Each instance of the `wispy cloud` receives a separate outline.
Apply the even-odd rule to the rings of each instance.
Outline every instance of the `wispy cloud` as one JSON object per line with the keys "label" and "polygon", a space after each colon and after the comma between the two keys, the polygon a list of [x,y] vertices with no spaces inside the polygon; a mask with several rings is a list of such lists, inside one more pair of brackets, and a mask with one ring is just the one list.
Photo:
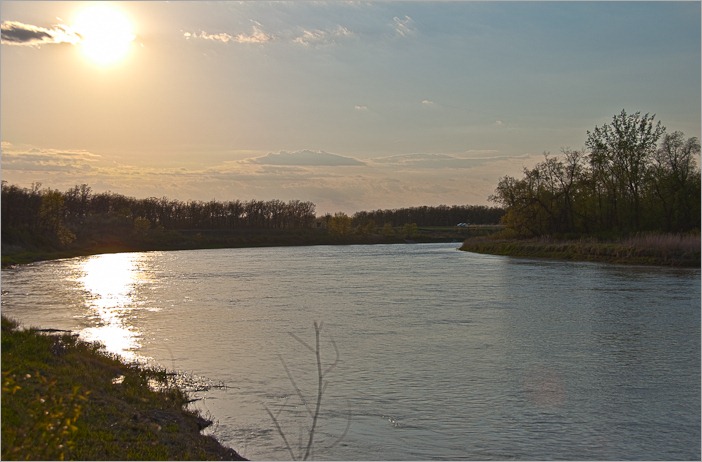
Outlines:
{"label": "wispy cloud", "polygon": [[36,47],[47,44],[59,44],[63,43],[74,44],[78,43],[81,39],[80,35],[73,31],[67,25],[56,25],[51,28],[46,28],[22,23],[15,21],[4,21],[0,26],[2,43],[7,45],[36,46]]}
{"label": "wispy cloud", "polygon": [[70,150],[42,149],[31,147],[17,147],[8,142],[2,142],[2,166],[3,170],[19,170],[39,172],[84,172],[93,168],[93,164],[101,157],[86,150]]}
{"label": "wispy cloud", "polygon": [[121,162],[107,162],[100,156],[85,150],[68,150],[19,146],[3,141],[3,179],[24,187],[39,182],[48,187],[64,190],[76,184],[87,183],[96,191],[112,191],[134,197],[167,197],[181,200],[238,199],[293,199],[310,200],[316,204],[318,213],[341,211],[352,213],[356,211],[422,205],[485,203],[501,176],[519,174],[523,166],[542,160],[542,155],[505,156],[494,150],[474,150],[456,153],[418,153],[361,160],[320,150],[282,151],[239,160],[204,162],[198,166],[158,167],[140,165],[136,159],[132,159],[133,164]]}
{"label": "wispy cloud", "polygon": [[234,35],[224,32],[212,34],[204,31],[192,33],[193,32],[184,32],[184,37],[187,39],[199,39],[224,43],[255,44],[261,44],[273,41],[276,38],[271,34],[264,31],[260,23],[255,23],[252,27],[252,33],[242,33]]}
{"label": "wispy cloud", "polygon": [[474,151],[466,155],[460,155],[437,153],[421,153],[398,155],[372,159],[374,164],[416,169],[468,169],[503,160],[523,158],[519,157],[502,156],[496,155],[496,151],[485,150],[487,151]]}
{"label": "wispy cloud", "polygon": [[313,45],[322,45],[333,44],[340,38],[346,38],[351,37],[355,34],[351,30],[343,26],[339,25],[335,28],[330,30],[317,29],[311,30],[303,30],[302,34],[294,38],[292,42],[306,46]]}
{"label": "wispy cloud", "polygon": [[364,105],[355,105],[354,108],[357,111],[361,111],[361,112],[370,110],[369,109],[368,106]]}
{"label": "wispy cloud", "polygon": [[412,35],[416,32],[414,21],[410,16],[405,16],[401,18],[397,16],[393,18],[393,26],[396,34],[402,37],[406,37]]}
{"label": "wispy cloud", "polygon": [[260,23],[255,22],[250,33],[231,34],[226,32],[214,33],[210,33],[205,31],[195,32],[184,32],[183,35],[186,40],[195,39],[224,43],[247,44],[263,44],[275,41],[286,41],[296,44],[306,46],[318,46],[335,44],[340,39],[349,38],[355,35],[350,29],[344,26],[340,25],[330,29],[304,29],[300,32],[294,33],[282,33],[282,35],[275,35],[265,31]]}
{"label": "wispy cloud", "polygon": [[353,158],[330,153],[323,151],[302,150],[293,152],[282,151],[278,153],[271,153],[260,157],[249,159],[248,162],[263,165],[286,166],[357,166],[364,165],[364,163]]}

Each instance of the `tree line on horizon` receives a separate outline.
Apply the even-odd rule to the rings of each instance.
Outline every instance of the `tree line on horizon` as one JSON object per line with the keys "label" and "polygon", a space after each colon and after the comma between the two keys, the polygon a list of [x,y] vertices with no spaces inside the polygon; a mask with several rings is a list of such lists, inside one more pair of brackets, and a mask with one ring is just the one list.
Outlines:
{"label": "tree line on horizon", "polygon": [[88,184],[77,185],[64,192],[49,188],[42,189],[40,184],[33,184],[31,188],[22,188],[2,181],[2,242],[20,242],[28,236],[43,239],[45,244],[64,246],[83,236],[100,232],[136,234],[146,234],[151,230],[260,229],[293,229],[311,227],[315,221],[315,203],[297,200],[285,202],[278,200],[222,201],[183,201],[154,197],[138,199],[111,192],[94,193]]}
{"label": "tree line on horizon", "polygon": [[696,137],[686,138],[682,132],[667,133],[660,121],[654,123],[655,116],[638,112],[629,115],[623,109],[611,122],[588,132],[585,146],[582,150],[563,149],[561,157],[553,157],[546,153],[544,161],[531,168],[524,168],[522,179],[506,176],[500,180],[490,200],[504,207],[506,212],[502,221],[511,234],[521,237],[584,235],[619,236],[642,232],[686,232],[700,229],[700,171],[696,161],[700,154],[700,144]]}
{"label": "tree line on horizon", "polygon": [[475,206],[428,206],[357,213],[350,217],[344,213],[330,214],[318,218],[315,213],[315,204],[309,201],[291,200],[286,202],[279,200],[184,201],[154,197],[138,199],[111,192],[94,193],[88,184],[77,185],[64,192],[37,184],[24,188],[2,181],[2,243],[13,245],[37,244],[52,247],[65,247],[73,242],[100,235],[115,235],[127,238],[150,236],[154,238],[165,231],[221,230],[225,231],[248,230],[298,230],[322,227],[338,234],[363,233],[374,233],[384,226],[402,226],[410,223],[416,226],[445,226],[467,221],[489,224],[497,224],[505,211],[497,207]]}
{"label": "tree line on horizon", "polygon": [[437,206],[421,206],[356,212],[352,217],[354,226],[363,226],[368,223],[379,225],[389,224],[393,226],[402,226],[409,223],[414,223],[420,226],[454,226],[459,223],[482,224],[498,224],[505,213],[502,207],[475,205],[439,205]]}

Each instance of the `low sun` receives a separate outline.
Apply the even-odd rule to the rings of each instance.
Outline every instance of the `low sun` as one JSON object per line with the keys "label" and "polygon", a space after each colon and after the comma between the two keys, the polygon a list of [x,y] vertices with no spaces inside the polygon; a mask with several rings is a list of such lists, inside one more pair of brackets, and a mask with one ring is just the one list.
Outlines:
{"label": "low sun", "polygon": [[85,55],[93,62],[101,66],[108,66],[116,63],[126,56],[135,37],[132,24],[128,18],[118,9],[108,4],[100,4],[83,9],[77,14],[72,28],[80,37],[79,45]]}

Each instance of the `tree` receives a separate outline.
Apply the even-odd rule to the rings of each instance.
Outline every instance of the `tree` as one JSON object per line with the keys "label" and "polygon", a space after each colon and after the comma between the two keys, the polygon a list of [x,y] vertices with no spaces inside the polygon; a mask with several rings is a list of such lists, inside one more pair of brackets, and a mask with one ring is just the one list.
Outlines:
{"label": "tree", "polygon": [[665,131],[660,122],[654,123],[654,115],[636,113],[629,115],[623,109],[620,114],[614,116],[611,123],[587,132],[586,146],[590,151],[589,159],[593,174],[600,188],[601,198],[608,201],[601,201],[600,205],[608,226],[620,227],[625,230],[638,229],[641,217],[641,198],[648,167],[655,152],[658,141]]}
{"label": "tree", "polygon": [[329,220],[328,227],[329,231],[335,234],[340,235],[345,235],[350,234],[352,227],[352,220],[349,216],[342,212],[338,212]]}
{"label": "tree", "polygon": [[65,226],[64,219],[65,211],[63,194],[56,190],[47,190],[42,195],[41,205],[39,211],[40,225],[48,237],[49,237],[61,246],[69,244],[75,239],[75,235]]}
{"label": "tree", "polygon": [[415,237],[418,231],[418,227],[416,223],[406,223],[403,227],[403,234],[404,234],[406,238],[410,239]]}
{"label": "tree", "polygon": [[524,169],[524,179],[519,179],[509,176],[502,177],[499,182],[494,194],[490,196],[489,200],[500,204],[507,209],[502,219],[504,225],[520,236],[536,236],[548,233],[548,225],[544,215],[544,208],[539,202],[537,188],[535,182],[537,169],[532,170]]}
{"label": "tree", "polygon": [[386,222],[383,227],[381,232],[383,236],[387,237],[391,237],[395,236],[395,232],[393,227],[391,223],[387,222]]}
{"label": "tree", "polygon": [[670,134],[665,134],[658,150],[654,153],[651,180],[655,196],[659,199],[664,216],[667,230],[674,231],[699,227],[700,223],[700,172],[695,160],[700,153],[700,144],[696,137],[685,140],[683,132],[676,131]]}
{"label": "tree", "polygon": [[660,122],[654,124],[654,117],[637,113],[628,115],[623,111],[614,117],[612,123],[587,132],[587,146],[590,151],[563,149],[560,157],[545,156],[545,160],[530,169],[525,168],[521,180],[507,176],[500,180],[490,200],[506,207],[503,224],[518,236],[539,236],[547,234],[597,234],[605,236],[619,235],[643,231],[685,231],[700,228],[700,171],[695,162],[701,152],[697,138],[686,139],[680,131],[668,135]]}
{"label": "tree", "polygon": [[91,194],[91,189],[87,184],[77,185],[65,192],[64,197],[67,219],[68,221],[77,226],[83,225],[88,212],[88,205]]}

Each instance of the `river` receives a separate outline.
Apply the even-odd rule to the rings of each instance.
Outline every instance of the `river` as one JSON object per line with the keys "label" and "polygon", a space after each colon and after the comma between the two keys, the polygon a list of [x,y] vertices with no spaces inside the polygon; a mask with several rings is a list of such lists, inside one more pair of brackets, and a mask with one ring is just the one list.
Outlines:
{"label": "river", "polygon": [[457,244],[415,244],[405,245],[290,247],[109,254],[38,263],[2,270],[2,313],[28,326],[73,330],[130,360],[151,362],[221,386],[198,392],[195,406],[217,423],[208,431],[252,460],[292,458],[266,409],[274,414],[296,458],[306,443],[317,378],[314,321],[322,323],[320,346],[324,368],[338,362],[325,376],[327,383],[311,456],[320,459],[366,460],[645,459],[700,459],[700,270],[549,261],[481,255],[456,250]]}

